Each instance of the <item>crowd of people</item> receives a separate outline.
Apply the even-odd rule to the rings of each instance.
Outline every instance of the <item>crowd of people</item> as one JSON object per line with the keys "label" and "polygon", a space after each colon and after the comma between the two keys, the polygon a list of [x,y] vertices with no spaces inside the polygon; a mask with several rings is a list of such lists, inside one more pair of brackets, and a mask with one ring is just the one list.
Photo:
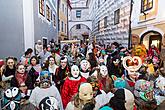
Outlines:
{"label": "crowd of people", "polygon": [[100,43],[92,43],[88,45],[84,43],[78,44],[74,43],[70,44],[66,44],[62,47],[59,45],[53,43],[44,47],[39,39],[34,50],[29,47],[20,59],[9,56],[4,60],[0,60],[0,109],[5,110],[165,110],[165,70],[164,65],[160,58],[160,51],[153,44],[148,51],[142,43],[129,49],[116,42],[106,46]]}

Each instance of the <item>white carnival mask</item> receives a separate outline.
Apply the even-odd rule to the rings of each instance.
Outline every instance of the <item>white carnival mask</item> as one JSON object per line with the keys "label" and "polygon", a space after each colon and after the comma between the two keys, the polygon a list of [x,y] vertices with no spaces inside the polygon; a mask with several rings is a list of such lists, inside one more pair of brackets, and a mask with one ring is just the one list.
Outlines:
{"label": "white carnival mask", "polygon": [[80,73],[79,69],[77,65],[73,65],[71,68],[71,73],[74,78],[78,78],[78,77]]}
{"label": "white carnival mask", "polygon": [[93,97],[93,92],[92,85],[89,83],[84,83],[80,85],[78,94],[80,99],[84,101],[85,102],[86,102],[92,99]]}
{"label": "white carnival mask", "polygon": [[121,63],[123,63],[123,67],[127,70],[129,75],[131,74],[135,74],[137,70],[138,71],[142,65],[142,61],[140,57],[136,56],[132,57],[131,56],[127,56],[123,58],[123,62]]}
{"label": "white carnival mask", "polygon": [[81,69],[84,71],[88,70],[90,66],[90,63],[86,60],[82,60],[80,63]]}
{"label": "white carnival mask", "polygon": [[100,72],[102,77],[104,77],[108,74],[108,70],[106,66],[105,65],[101,65],[103,66],[100,66]]}

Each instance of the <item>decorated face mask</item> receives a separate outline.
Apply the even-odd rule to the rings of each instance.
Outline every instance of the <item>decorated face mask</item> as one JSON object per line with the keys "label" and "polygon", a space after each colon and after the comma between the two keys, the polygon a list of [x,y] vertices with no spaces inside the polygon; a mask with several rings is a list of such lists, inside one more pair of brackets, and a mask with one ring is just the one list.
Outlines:
{"label": "decorated face mask", "polygon": [[79,76],[79,69],[77,65],[73,65],[71,68],[71,73],[74,78],[78,78]]}
{"label": "decorated face mask", "polygon": [[79,93],[77,94],[79,94],[79,98],[84,101],[87,102],[93,98],[93,92],[92,87],[90,83],[84,83],[80,85],[79,89]]}
{"label": "decorated face mask", "polygon": [[150,101],[154,99],[153,90],[153,85],[154,87],[153,82],[151,82],[144,80],[139,80],[137,81],[136,81],[135,85],[135,89],[134,93],[136,97],[139,97],[145,101]]}
{"label": "decorated face mask", "polygon": [[107,76],[108,72],[107,67],[105,65],[101,65],[103,66],[100,66],[100,72],[102,76],[103,77]]}
{"label": "decorated face mask", "polygon": [[5,110],[18,110],[20,106],[21,94],[18,88],[14,87],[12,88],[10,88],[5,91],[4,96],[3,104],[4,106],[2,108],[6,107]]}
{"label": "decorated face mask", "polygon": [[22,74],[24,74],[25,73],[25,69],[24,65],[19,65],[17,71]]}
{"label": "decorated face mask", "polygon": [[58,110],[58,101],[53,97],[44,97],[46,98],[42,99],[39,105],[40,110]]}
{"label": "decorated face mask", "polygon": [[114,61],[113,62],[116,67],[120,62],[119,59],[117,59]]}
{"label": "decorated face mask", "polygon": [[89,69],[89,65],[90,65],[88,61],[86,60],[82,60],[80,63],[81,68],[83,71],[87,71]]}
{"label": "decorated face mask", "polygon": [[41,88],[46,88],[50,87],[51,81],[51,79],[49,71],[42,71],[40,74],[40,84]]}

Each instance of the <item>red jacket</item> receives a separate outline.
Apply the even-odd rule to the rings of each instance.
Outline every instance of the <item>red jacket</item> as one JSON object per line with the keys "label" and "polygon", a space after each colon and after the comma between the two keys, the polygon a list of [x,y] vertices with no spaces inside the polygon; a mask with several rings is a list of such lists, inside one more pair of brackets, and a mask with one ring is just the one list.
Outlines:
{"label": "red jacket", "polygon": [[62,88],[62,90],[61,95],[64,108],[66,108],[67,104],[70,102],[72,97],[78,92],[78,88],[79,86],[82,82],[86,82],[86,79],[83,77],[82,76],[80,80],[72,80],[67,77]]}

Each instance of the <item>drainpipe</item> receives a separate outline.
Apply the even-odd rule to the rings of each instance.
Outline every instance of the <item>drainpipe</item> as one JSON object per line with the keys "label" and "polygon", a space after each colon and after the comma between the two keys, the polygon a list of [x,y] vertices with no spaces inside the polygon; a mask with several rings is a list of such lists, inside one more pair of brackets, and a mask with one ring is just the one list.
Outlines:
{"label": "drainpipe", "polygon": [[131,0],[130,5],[130,10],[129,23],[129,33],[128,44],[128,48],[132,47],[131,46],[131,41],[132,39],[131,40],[132,36],[132,32],[131,28],[132,30],[131,25],[132,22],[131,19],[133,7],[133,0]]}
{"label": "drainpipe", "polygon": [[58,34],[57,35],[57,43],[59,43],[59,27],[60,29],[59,24],[59,11],[60,5],[59,7],[60,3],[60,0],[57,0],[57,19],[58,23],[57,28],[58,26],[57,30]]}
{"label": "drainpipe", "polygon": [[69,0],[67,0],[67,37],[69,40],[69,22],[68,18],[69,20],[68,15],[68,10],[69,6],[68,6],[69,4]]}

